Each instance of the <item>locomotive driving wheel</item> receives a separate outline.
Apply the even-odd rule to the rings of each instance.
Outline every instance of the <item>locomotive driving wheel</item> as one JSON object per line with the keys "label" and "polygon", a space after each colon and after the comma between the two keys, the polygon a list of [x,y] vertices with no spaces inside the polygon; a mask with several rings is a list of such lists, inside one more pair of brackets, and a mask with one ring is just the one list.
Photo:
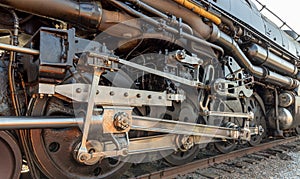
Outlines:
{"label": "locomotive driving wheel", "polygon": [[295,133],[296,135],[300,135],[300,126],[299,124],[296,128],[295,126]]}
{"label": "locomotive driving wheel", "polygon": [[[220,152],[226,154],[224,153],[228,153],[232,151],[236,148],[237,144],[237,141],[232,139],[228,139],[224,140],[217,142],[214,143],[215,148]],[[225,117],[223,118],[217,118],[216,123],[215,125],[219,125],[222,127],[231,128],[236,128],[235,121],[237,119],[229,117]],[[216,111],[222,111],[226,110],[228,112],[226,108],[224,107],[225,105],[224,103],[221,102],[213,104],[217,106],[212,109],[216,109]]]}
{"label": "locomotive driving wheel", "polygon": [[[226,154],[224,153],[228,153],[232,151],[236,148],[237,145],[236,140],[229,140],[231,139],[219,142],[216,142],[215,144],[215,148],[220,152]],[[234,123],[230,122],[224,122],[222,127],[233,128],[235,127]]]}
{"label": "locomotive driving wheel", "polygon": [[[71,128],[51,129],[34,129],[30,130],[30,139],[31,147],[35,157],[37,164],[43,173],[49,178],[84,178],[88,179],[95,178],[99,179],[106,178],[117,178],[126,170],[131,166],[119,158],[106,158],[92,165],[85,165],[76,161],[74,155],[74,150],[78,145],[80,143],[82,134],[79,128],[75,127]],[[72,116],[72,109],[67,106],[57,99],[48,99],[45,98],[41,99],[36,99],[32,108],[31,116],[41,116],[45,115],[50,116]]]}
{"label": "locomotive driving wheel", "polygon": [[6,179],[5,178],[15,179],[19,179],[22,167],[22,158],[19,146],[13,136],[8,132],[4,131],[0,131],[0,150],[1,148],[0,156],[1,160],[0,165],[0,178]]}
{"label": "locomotive driving wheel", "polygon": [[248,126],[252,127],[261,126],[263,130],[262,132],[261,130],[261,134],[253,135],[251,137],[250,141],[248,142],[251,146],[255,146],[259,144],[262,140],[265,135],[266,125],[265,120],[265,116],[260,105],[254,96],[252,96],[246,100],[246,112],[252,112],[254,115],[254,117],[252,121],[250,121],[250,125]]}
{"label": "locomotive driving wheel", "polygon": [[[200,151],[200,147],[198,145],[194,145],[192,140],[192,136],[185,136],[179,135],[176,141],[176,142],[178,149],[177,151],[162,151],[161,154],[164,158],[165,161],[171,165],[175,166],[184,164],[192,161]],[[177,107],[178,109],[180,106],[179,115],[179,121],[185,122],[196,123],[197,123],[198,119],[198,113],[194,111],[198,108],[193,107],[195,106],[189,103],[185,102],[180,105],[174,103],[174,111],[172,112],[167,112],[166,115],[174,117],[174,112],[178,111]]]}

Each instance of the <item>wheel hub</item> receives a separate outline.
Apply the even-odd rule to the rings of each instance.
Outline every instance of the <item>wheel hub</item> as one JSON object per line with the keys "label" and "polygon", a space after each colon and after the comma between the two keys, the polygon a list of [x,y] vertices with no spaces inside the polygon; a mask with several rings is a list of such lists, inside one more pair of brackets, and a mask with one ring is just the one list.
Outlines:
{"label": "wheel hub", "polygon": [[[194,145],[194,141],[193,136],[189,136],[179,135],[176,139],[175,143],[178,149],[177,151],[162,151],[161,153],[168,164],[173,165],[181,165],[192,161],[199,152],[200,151],[200,147],[198,145]],[[195,107],[190,103],[184,102],[186,103],[184,103],[180,105],[174,105],[174,111],[178,111],[180,113],[168,113],[167,111],[167,115],[173,117],[170,119],[177,119],[175,118],[179,116],[179,121],[195,123],[197,123],[198,117],[198,112],[195,111],[196,107]]]}
{"label": "wheel hub", "polygon": [[192,148],[194,145],[194,140],[193,136],[189,136],[183,135],[185,136],[180,135],[178,137],[177,135],[176,141],[176,145],[180,151],[185,152]]}

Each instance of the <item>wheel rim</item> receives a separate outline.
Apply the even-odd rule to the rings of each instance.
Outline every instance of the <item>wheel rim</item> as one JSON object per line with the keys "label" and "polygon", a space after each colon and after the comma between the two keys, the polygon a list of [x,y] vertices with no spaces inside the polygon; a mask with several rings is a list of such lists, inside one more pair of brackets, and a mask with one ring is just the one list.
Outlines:
{"label": "wheel rim", "polygon": [[[215,142],[214,145],[217,150],[222,153],[228,153],[232,151],[236,148],[237,144],[236,145],[236,140],[226,139],[226,140],[218,142]],[[215,124],[215,125],[219,125],[223,127],[232,128],[236,127],[235,126],[235,119],[233,118],[227,117],[223,117],[225,118],[218,118],[217,122],[218,121],[221,121]],[[217,106],[212,109],[215,109],[217,111],[224,111],[228,110],[224,107],[226,105],[222,102],[220,103],[216,103]]]}
{"label": "wheel rim", "polygon": [[[177,166],[175,165],[181,165],[192,161],[200,151],[200,147],[197,145],[195,145],[188,150],[186,151],[182,151],[179,149],[180,150],[174,152],[172,151],[162,151],[161,154],[163,156],[165,161],[171,165]],[[198,113],[194,112],[195,109],[192,104],[184,103],[180,106],[175,106],[175,108],[178,107],[176,108],[180,107],[181,111],[180,109],[179,121],[181,121],[195,123],[198,121]],[[174,116],[174,110],[173,113],[168,114],[168,116]],[[177,114],[179,113],[175,114],[175,115],[179,115]]]}
{"label": "wheel rim", "polygon": [[215,143],[215,146],[218,151],[225,154],[226,153],[228,153],[234,150],[236,147],[237,146],[235,141],[231,140],[228,140],[224,141]]}
{"label": "wheel rim", "polygon": [[296,135],[300,135],[300,126],[298,125],[295,129]]}
{"label": "wheel rim", "polygon": [[7,132],[3,131],[0,131],[0,150],[1,148],[0,157],[2,162],[0,162],[0,178],[5,178],[18,179],[20,176],[21,171],[22,167],[22,158],[20,150],[18,145],[15,140],[13,136]]}
{"label": "wheel rim", "polygon": [[254,115],[254,117],[252,121],[250,121],[250,127],[253,127],[261,125],[263,127],[264,131],[261,135],[252,135],[250,141],[248,142],[251,146],[255,146],[259,144],[262,140],[265,135],[266,124],[265,123],[265,118],[260,105],[256,99],[254,98],[256,97],[251,97],[247,99],[246,104],[246,112],[252,112]]}
{"label": "wheel rim", "polygon": [[[42,130],[38,129],[30,130],[30,142],[37,162],[40,167],[39,167],[46,176],[50,178],[87,178],[85,179],[96,178],[100,179],[103,178],[111,178],[120,176],[122,173],[130,167],[130,164],[124,162],[125,159],[121,161],[117,162],[118,160],[110,158],[102,160],[94,165],[89,166],[78,163],[74,158],[74,154],[73,152],[75,148],[79,143],[81,139],[81,131],[77,128],[64,128],[62,129],[44,129]],[[48,103],[47,100],[42,99],[35,102],[35,106],[32,110],[32,114],[37,115],[43,115],[50,108],[54,112],[53,108],[43,104]]]}

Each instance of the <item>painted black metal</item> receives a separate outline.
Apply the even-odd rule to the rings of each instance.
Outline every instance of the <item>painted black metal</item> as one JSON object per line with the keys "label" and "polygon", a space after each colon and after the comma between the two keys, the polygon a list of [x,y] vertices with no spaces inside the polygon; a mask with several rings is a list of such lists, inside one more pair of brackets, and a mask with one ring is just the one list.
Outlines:
{"label": "painted black metal", "polygon": [[262,15],[260,11],[253,2],[245,0],[203,0],[207,3],[211,4],[211,7],[214,8],[214,7],[222,12],[227,15],[239,22],[250,30],[257,34],[260,38],[264,39],[268,42],[270,46],[283,51],[291,57],[292,57],[296,60],[299,59],[300,51],[300,45],[298,41],[294,39],[270,20],[266,16]]}

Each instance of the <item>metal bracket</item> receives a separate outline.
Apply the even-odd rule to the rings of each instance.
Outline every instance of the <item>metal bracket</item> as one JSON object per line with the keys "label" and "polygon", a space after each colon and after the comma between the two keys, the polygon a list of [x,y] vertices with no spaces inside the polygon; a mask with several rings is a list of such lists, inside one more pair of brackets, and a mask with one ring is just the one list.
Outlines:
{"label": "metal bracket", "polygon": [[89,153],[88,156],[87,160],[94,158],[106,158],[110,157],[123,156],[127,156],[128,154],[128,149],[126,148],[122,148],[124,149],[118,150],[107,151],[101,152]]}
{"label": "metal bracket", "polygon": [[217,93],[222,96],[231,97],[233,97],[238,98],[241,92],[247,97],[248,97],[252,96],[253,92],[253,90],[251,89],[247,89],[245,85],[241,85],[241,86],[235,81],[231,81],[223,79],[217,79],[214,83],[214,88]]}
{"label": "metal bracket", "polygon": [[[114,106],[141,106],[145,105],[154,106],[171,106],[173,100],[180,101],[185,100],[185,94],[167,94],[165,90],[165,92],[155,92],[151,91],[130,89],[124,88],[105,86],[97,86],[97,92],[94,100],[95,104],[99,105]],[[39,94],[47,94],[51,95],[58,94],[78,102],[88,102],[89,92],[92,85],[79,83],[60,85],[46,84],[40,83],[38,86],[38,90]]]}
{"label": "metal bracket", "polygon": [[181,94],[167,94],[167,99],[171,101],[181,101],[181,102],[185,100],[186,98],[186,96]]}
{"label": "metal bracket", "polygon": [[88,100],[88,105],[84,123],[83,126],[82,138],[80,147],[78,151],[77,158],[78,161],[84,163],[87,159],[88,158],[87,155],[88,153],[86,145],[88,135],[91,121],[92,121],[92,116],[94,105],[95,97],[97,92],[97,88],[100,78],[100,77],[103,72],[99,67],[94,67],[94,72],[93,79],[92,83]]}
{"label": "metal bracket", "polygon": [[178,35],[180,38],[184,35],[182,35],[183,30],[182,25],[182,18],[179,18],[178,21]]}
{"label": "metal bracket", "polygon": [[77,68],[80,70],[84,69],[87,71],[89,71],[91,67],[95,67],[103,69],[108,69],[106,70],[114,71],[118,70],[118,66],[117,57],[111,56],[113,55],[107,54],[105,53],[101,54],[90,52],[85,52],[80,56],[80,60]]}
{"label": "metal bracket", "polygon": [[185,50],[178,50],[174,52],[173,51],[173,55],[171,52],[172,57],[178,61],[184,63],[192,65],[201,65],[203,64],[203,60],[195,56],[191,56],[186,54]]}

